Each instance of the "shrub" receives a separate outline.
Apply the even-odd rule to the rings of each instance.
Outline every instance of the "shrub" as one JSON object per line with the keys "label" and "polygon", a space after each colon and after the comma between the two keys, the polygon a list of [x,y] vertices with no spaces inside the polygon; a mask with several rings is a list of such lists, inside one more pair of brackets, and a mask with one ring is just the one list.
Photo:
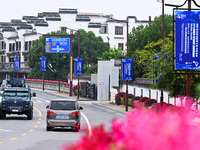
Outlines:
{"label": "shrub", "polygon": [[120,100],[121,96],[122,98],[125,93],[126,92],[124,92],[119,92],[119,93],[115,95],[115,102],[118,106],[119,105],[121,104]]}
{"label": "shrub", "polygon": [[[128,94],[128,105],[130,105],[131,107],[131,103],[133,96],[132,94]],[[123,101],[125,106],[125,104],[126,94],[123,95]],[[129,101],[130,101],[130,102],[129,103]]]}
{"label": "shrub", "polygon": [[[75,85],[72,89],[72,91],[73,91],[74,95],[77,95],[78,92],[78,85]],[[81,92],[79,87],[79,94]],[[79,86],[80,87],[80,86]]]}
{"label": "shrub", "polygon": [[132,100],[135,101],[133,100],[138,100],[142,97],[137,96],[135,97],[133,97]]}
{"label": "shrub", "polygon": [[162,111],[165,111],[167,109],[168,105],[167,103],[163,102],[163,107],[161,108],[161,103],[156,103],[154,107],[154,109],[156,112],[160,112],[161,110],[162,109]]}
{"label": "shrub", "polygon": [[134,108],[139,108],[137,109],[143,108],[143,103],[142,102],[138,100],[135,100],[131,102],[131,107]]}
{"label": "shrub", "polygon": [[143,102],[147,99],[149,98],[147,97],[142,97],[138,100],[141,102]]}
{"label": "shrub", "polygon": [[153,99],[146,99],[144,102],[144,106],[146,107],[150,107],[153,103],[157,103],[157,100]]}

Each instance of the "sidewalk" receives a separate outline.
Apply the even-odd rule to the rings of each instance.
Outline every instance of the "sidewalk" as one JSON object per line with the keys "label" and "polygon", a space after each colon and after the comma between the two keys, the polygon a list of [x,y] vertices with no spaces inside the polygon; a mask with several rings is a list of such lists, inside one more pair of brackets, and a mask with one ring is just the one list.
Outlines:
{"label": "sidewalk", "polygon": [[[88,103],[101,107],[115,111],[120,113],[125,114],[127,113],[126,109],[124,105],[117,105],[113,103],[112,103],[109,101],[99,101],[86,98],[80,97],[79,98],[79,102]],[[60,93],[57,91],[46,90],[43,92],[46,92],[50,94],[62,96],[64,98],[73,98],[77,99],[77,96],[74,96],[74,95],[70,97],[69,94],[65,93],[61,93],[60,91]],[[132,109],[129,105],[128,110],[128,112],[132,110]],[[33,89],[36,90],[40,90],[38,89]]]}

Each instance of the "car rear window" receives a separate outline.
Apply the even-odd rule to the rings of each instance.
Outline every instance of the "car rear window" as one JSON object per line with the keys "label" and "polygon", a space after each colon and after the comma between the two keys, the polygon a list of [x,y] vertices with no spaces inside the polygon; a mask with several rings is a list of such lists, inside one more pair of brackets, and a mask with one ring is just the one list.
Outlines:
{"label": "car rear window", "polygon": [[50,107],[50,109],[55,110],[75,110],[75,102],[73,101],[52,101]]}

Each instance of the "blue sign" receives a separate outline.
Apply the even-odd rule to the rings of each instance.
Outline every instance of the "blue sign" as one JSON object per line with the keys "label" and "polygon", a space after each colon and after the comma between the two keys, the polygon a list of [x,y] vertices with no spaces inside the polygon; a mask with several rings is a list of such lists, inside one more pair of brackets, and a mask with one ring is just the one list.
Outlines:
{"label": "blue sign", "polygon": [[[159,67],[157,66],[156,65],[156,60],[160,58],[160,56],[156,53],[155,52],[154,57],[155,60],[154,67],[156,69]],[[158,74],[155,74],[155,79],[154,83],[157,83],[158,81],[157,76],[158,78]]]}
{"label": "blue sign", "polygon": [[200,37],[199,39],[200,33],[200,11],[175,11],[175,69],[178,70],[178,69],[199,70],[200,68],[199,50],[200,48]]}
{"label": "blue sign", "polygon": [[83,69],[83,59],[81,59],[75,58],[75,75],[82,75]]}
{"label": "blue sign", "polygon": [[40,60],[40,71],[46,71],[46,61],[47,61],[46,57],[41,57]]}
{"label": "blue sign", "polygon": [[14,61],[14,70],[20,70],[20,59],[19,58],[15,58]]}
{"label": "blue sign", "polygon": [[122,80],[132,80],[132,74],[133,60],[131,59],[122,59]]}
{"label": "blue sign", "polygon": [[46,38],[46,40],[45,49],[46,53],[69,53],[70,51],[70,38]]}

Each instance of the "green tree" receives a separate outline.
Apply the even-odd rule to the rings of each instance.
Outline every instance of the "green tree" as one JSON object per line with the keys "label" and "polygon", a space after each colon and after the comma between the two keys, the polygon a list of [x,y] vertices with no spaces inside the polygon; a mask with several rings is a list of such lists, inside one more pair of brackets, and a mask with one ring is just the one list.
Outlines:
{"label": "green tree", "polygon": [[[140,63],[140,59],[139,56],[140,51],[144,49],[146,45],[150,44],[149,45],[151,48],[153,45],[154,49],[153,52],[160,52],[161,50],[161,46],[158,44],[156,44],[158,41],[162,36],[162,16],[158,16],[160,17],[155,17],[155,18],[151,24],[147,26],[142,26],[134,27],[129,35],[129,55],[133,60],[133,77],[145,77],[145,74],[150,70],[143,65],[145,64]],[[165,15],[165,28],[164,37],[167,37],[173,29],[172,27],[173,19],[171,15]],[[146,55],[143,56],[147,63],[149,61],[147,58],[147,53],[153,53],[148,51],[152,49],[146,49]]]}
{"label": "green tree", "polygon": [[[162,41],[161,39],[156,42],[154,42],[147,44],[143,50],[137,50],[136,52],[139,58],[138,63],[143,66],[144,70],[146,70],[145,74],[142,76],[150,79],[153,81],[157,79],[158,81],[157,83],[153,85],[153,88],[163,89],[169,91],[170,95],[170,96],[175,97],[179,95],[186,95],[186,82],[187,76],[184,74],[174,74],[173,71],[173,41],[170,37],[166,37],[164,41],[164,45],[162,47]],[[196,89],[200,82],[200,80],[199,76],[195,75],[191,75],[191,88],[190,92],[191,96],[195,98],[199,98],[200,94],[200,93],[196,92]],[[159,59],[155,60],[154,58],[156,52],[159,57]],[[160,51],[156,50],[155,47],[160,47]],[[159,75],[156,79],[155,75]],[[172,32],[171,35],[172,37]]]}
{"label": "green tree", "polygon": [[[92,70],[97,63],[97,56],[101,56],[104,51],[106,51],[107,47],[107,43],[104,43],[101,37],[96,37],[94,33],[91,31],[87,32],[84,30],[79,30],[80,32],[80,58],[83,58],[83,63],[85,64],[86,68],[83,72],[86,70],[90,70],[90,73],[96,73],[94,72],[96,71],[92,72]],[[70,64],[69,57],[70,53],[59,54],[61,53],[45,53],[44,51],[44,56],[47,57],[47,70],[45,73],[45,79],[58,80],[58,71],[60,72],[62,81],[66,81],[67,80],[67,76],[69,72],[69,62]],[[43,44],[42,37],[39,38],[39,39],[35,41],[33,47],[29,50],[28,59],[28,64],[32,69],[28,76],[28,77],[33,78],[40,78],[42,77],[42,73],[40,70],[40,63],[39,59],[43,56],[42,47],[43,49],[42,42]],[[73,45],[73,57],[76,58],[78,57],[78,31],[74,34],[76,35],[73,40],[72,47]],[[68,34],[65,32],[58,31],[56,32],[51,32],[51,34]]]}
{"label": "green tree", "polygon": [[108,53],[108,51],[106,51],[104,52],[101,57],[97,57],[98,60],[103,60],[118,59],[122,59],[126,58],[126,57],[123,52],[119,49],[117,49],[114,47],[115,48],[110,48]]}
{"label": "green tree", "polygon": [[[162,16],[158,16],[160,17],[155,17],[151,24],[144,27],[143,25],[137,27],[133,27],[131,32],[129,35],[129,52],[130,56],[133,55],[134,51],[143,49],[147,44],[153,42],[157,42],[162,36]],[[165,15],[165,21],[164,25],[165,29],[164,33],[164,37],[168,37],[167,36],[173,29],[172,25],[173,23],[173,19],[171,15]]]}

